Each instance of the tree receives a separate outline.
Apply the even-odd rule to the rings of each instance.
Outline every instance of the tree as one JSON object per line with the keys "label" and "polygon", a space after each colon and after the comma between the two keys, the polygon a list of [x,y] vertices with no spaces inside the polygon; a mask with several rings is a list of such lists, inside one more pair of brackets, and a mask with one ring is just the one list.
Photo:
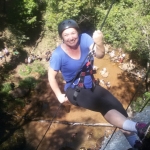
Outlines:
{"label": "tree", "polygon": [[[148,59],[149,56],[148,56],[150,49],[149,45],[150,41],[150,27],[149,29],[150,24],[149,21],[150,17],[149,6],[149,2],[148,2],[141,0],[134,2],[130,0],[125,0],[127,1],[121,1],[115,5],[113,7],[109,15],[103,30],[105,37],[106,42],[111,44],[115,46],[123,47],[126,50],[130,52],[135,51],[138,56],[143,59]],[[104,10],[101,10],[97,8],[97,11],[101,11],[104,12]],[[99,18],[102,16],[98,16]]]}

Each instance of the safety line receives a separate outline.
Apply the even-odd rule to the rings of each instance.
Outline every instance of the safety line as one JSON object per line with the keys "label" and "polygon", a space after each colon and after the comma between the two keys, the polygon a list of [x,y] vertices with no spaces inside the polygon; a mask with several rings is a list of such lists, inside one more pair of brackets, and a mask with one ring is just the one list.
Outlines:
{"label": "safety line", "polygon": [[56,111],[47,129],[45,133],[39,143],[35,150],[38,150],[39,147],[46,135],[52,124],[59,111],[62,104],[63,103],[59,103],[58,109]]}

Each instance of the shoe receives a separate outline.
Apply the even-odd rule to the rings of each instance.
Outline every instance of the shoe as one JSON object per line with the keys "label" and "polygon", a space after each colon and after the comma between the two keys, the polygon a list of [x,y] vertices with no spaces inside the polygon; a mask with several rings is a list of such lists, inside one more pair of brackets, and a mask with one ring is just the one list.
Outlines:
{"label": "shoe", "polygon": [[141,124],[140,122],[136,124],[137,133],[141,141],[142,140],[145,138],[150,138],[150,121],[148,124],[142,123]]}
{"label": "shoe", "polygon": [[137,150],[142,150],[142,142],[138,140],[136,140],[134,145],[134,149]]}

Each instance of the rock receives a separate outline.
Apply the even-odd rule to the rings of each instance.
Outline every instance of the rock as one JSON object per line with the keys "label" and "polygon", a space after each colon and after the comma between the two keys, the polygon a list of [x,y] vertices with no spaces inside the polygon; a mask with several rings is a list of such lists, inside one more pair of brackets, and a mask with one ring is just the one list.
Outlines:
{"label": "rock", "polygon": [[104,68],[101,70],[100,71],[101,76],[106,78],[107,76],[108,78],[109,73],[106,68]]}
{"label": "rock", "polygon": [[98,66],[93,66],[93,70],[97,70],[96,71],[99,69]]}
{"label": "rock", "polygon": [[[109,137],[104,139],[102,146],[100,150],[126,150],[130,148],[131,148],[131,147],[127,140],[126,139],[126,138],[120,130],[118,131],[116,131],[113,136],[114,137],[110,138],[112,137],[110,135]],[[109,139],[110,139],[111,138],[111,140],[109,142],[107,146],[106,145]]]}
{"label": "rock", "polygon": [[[106,150],[126,150],[131,148],[130,144],[128,142],[125,137],[123,133],[119,130],[120,131],[116,131],[109,142],[107,146],[106,145],[111,136],[111,135],[107,138],[104,139],[101,150],[105,149]],[[150,106],[147,106],[142,112],[134,114],[132,120],[136,121],[137,122],[143,122],[148,123],[150,120]],[[149,143],[146,143],[143,150],[149,150],[149,145],[150,147]]]}

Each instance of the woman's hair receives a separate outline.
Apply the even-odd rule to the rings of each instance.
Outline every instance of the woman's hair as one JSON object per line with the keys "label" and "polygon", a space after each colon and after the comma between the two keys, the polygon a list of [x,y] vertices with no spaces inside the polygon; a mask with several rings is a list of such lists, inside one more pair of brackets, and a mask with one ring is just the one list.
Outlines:
{"label": "woman's hair", "polygon": [[75,23],[77,22],[71,19],[66,19],[68,20],[65,20],[59,23],[58,28],[58,32],[60,37],[62,38],[62,32],[66,29],[71,28],[75,28],[79,33],[79,27],[77,23]]}

